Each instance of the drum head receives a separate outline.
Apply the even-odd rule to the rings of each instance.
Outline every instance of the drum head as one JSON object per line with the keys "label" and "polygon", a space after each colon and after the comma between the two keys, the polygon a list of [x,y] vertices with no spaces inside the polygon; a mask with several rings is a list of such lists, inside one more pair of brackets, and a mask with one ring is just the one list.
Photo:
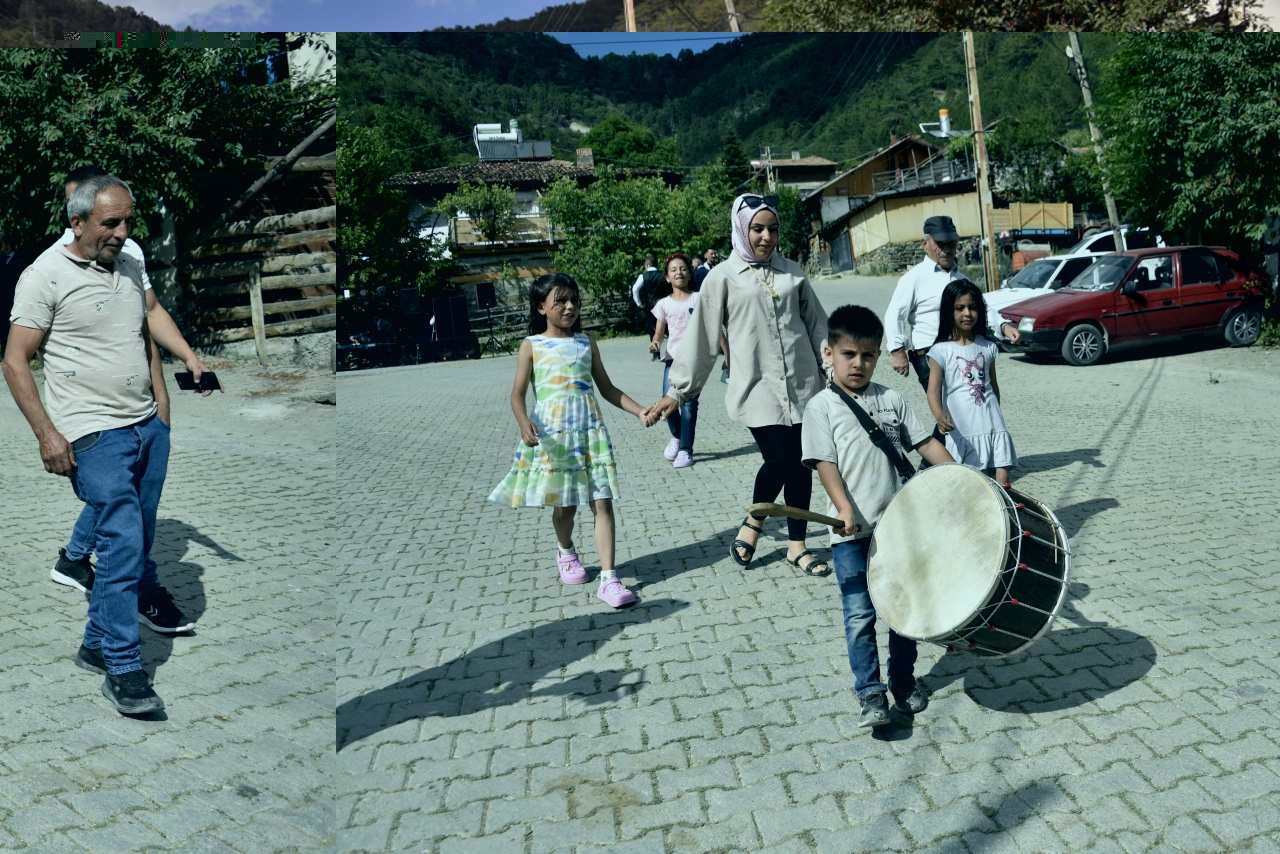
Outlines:
{"label": "drum head", "polygon": [[944,464],[927,468],[912,478],[894,498],[876,526],[870,550],[867,584],[877,615],[901,636],[924,641],[947,634],[966,623],[986,603],[1000,576],[1005,559],[1010,522],[1000,487],[980,472],[959,464]]}

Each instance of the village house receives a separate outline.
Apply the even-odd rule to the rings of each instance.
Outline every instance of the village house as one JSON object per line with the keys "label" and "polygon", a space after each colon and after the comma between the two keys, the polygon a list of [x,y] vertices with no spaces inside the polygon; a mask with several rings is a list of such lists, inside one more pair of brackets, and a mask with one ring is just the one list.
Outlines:
{"label": "village house", "polygon": [[816,189],[834,177],[838,168],[838,163],[816,156],[800,157],[800,150],[793,150],[789,159],[770,159],[767,163],[763,158],[750,160],[753,171],[753,178],[767,178],[767,173],[771,168],[776,182],[803,193]]}

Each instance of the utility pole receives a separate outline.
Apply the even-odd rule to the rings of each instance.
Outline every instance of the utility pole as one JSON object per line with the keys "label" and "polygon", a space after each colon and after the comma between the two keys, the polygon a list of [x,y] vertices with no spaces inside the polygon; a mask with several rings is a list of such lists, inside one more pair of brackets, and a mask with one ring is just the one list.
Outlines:
{"label": "utility pole", "polygon": [[730,28],[732,32],[741,32],[737,13],[734,0],[725,0],[727,16]]}
{"label": "utility pole", "polygon": [[985,291],[995,291],[1000,285],[995,236],[991,221],[991,209],[992,203],[988,175],[988,161],[981,113],[973,33],[966,30],[962,35],[967,74],[974,150],[977,169],[977,185],[980,213],[980,224],[985,250],[984,254]]}
{"label": "utility pole", "polygon": [[763,146],[763,158],[768,190],[770,194],[776,193],[776,181],[772,163],[770,146]]}
{"label": "utility pole", "polygon": [[1091,138],[1093,142],[1096,157],[1102,174],[1102,181],[1107,212],[1113,235],[1116,251],[1122,251],[1125,247],[1115,201],[1110,191],[1105,167],[1101,133],[1096,123],[1091,91],[1077,32],[1068,32],[1070,46],[1066,52],[1074,61],[1087,113]]}
{"label": "utility pole", "polygon": [[624,0],[624,13],[626,32],[637,32],[637,28],[634,3],[634,0]]}

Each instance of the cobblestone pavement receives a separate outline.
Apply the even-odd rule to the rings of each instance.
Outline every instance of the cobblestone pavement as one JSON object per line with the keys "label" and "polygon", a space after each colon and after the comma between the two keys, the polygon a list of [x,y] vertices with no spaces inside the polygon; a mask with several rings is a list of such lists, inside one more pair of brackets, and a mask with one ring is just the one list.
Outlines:
{"label": "cobblestone pavement", "polygon": [[168,638],[143,629],[143,661],[167,707],[161,716],[139,719],[120,716],[99,692],[102,679],[72,666],[86,617],[86,595],[52,583],[48,573],[81,508],[66,480],[44,473],[32,433],[4,386],[0,383],[0,469],[6,486],[0,508],[0,558],[5,582],[0,593],[0,849],[48,852],[271,852],[327,850],[332,844],[333,601],[326,548],[333,513],[334,416],[333,387],[332,374],[274,373],[220,364],[215,367],[229,391],[205,400],[171,389],[174,399],[172,450],[153,552],[162,582],[197,626],[191,633]]}
{"label": "cobblestone pavement", "polygon": [[[834,577],[807,580],[782,562],[786,532],[774,519],[753,566],[744,573],[726,555],[760,460],[746,430],[726,420],[720,383],[704,392],[694,467],[677,472],[660,457],[668,435],[607,406],[605,415],[620,458],[619,569],[641,601],[618,613],[556,580],[549,513],[493,507],[485,497],[505,472],[518,435],[506,401],[516,362],[510,357],[345,375],[339,378],[338,670],[337,847],[340,851],[521,852],[1051,852],[1280,851],[1280,641],[1277,486],[1280,353],[1186,344],[1119,356],[1089,370],[1003,358],[999,368],[1006,418],[1022,458],[1018,487],[1056,508],[1077,554],[1070,606],[1052,632],[1021,657],[985,662],[923,644],[917,671],[933,698],[929,710],[881,735],[858,729]],[[602,342],[601,354],[616,384],[643,403],[659,396],[661,374],[636,337]],[[894,280],[846,279],[817,286],[827,308],[854,300],[884,311]],[[918,383],[891,373],[886,356],[877,375],[928,415]],[[575,538],[590,569],[595,554],[585,512]]]}

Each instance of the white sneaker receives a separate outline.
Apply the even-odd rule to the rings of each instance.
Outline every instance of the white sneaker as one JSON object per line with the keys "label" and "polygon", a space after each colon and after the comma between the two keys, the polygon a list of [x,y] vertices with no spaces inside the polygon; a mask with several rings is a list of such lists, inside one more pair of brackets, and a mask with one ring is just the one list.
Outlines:
{"label": "white sneaker", "polygon": [[673,437],[664,450],[664,458],[669,461],[675,460],[678,454],[680,447],[680,439]]}
{"label": "white sneaker", "polygon": [[676,456],[673,465],[674,468],[682,468],[692,466],[693,462],[690,453],[681,449]]}

